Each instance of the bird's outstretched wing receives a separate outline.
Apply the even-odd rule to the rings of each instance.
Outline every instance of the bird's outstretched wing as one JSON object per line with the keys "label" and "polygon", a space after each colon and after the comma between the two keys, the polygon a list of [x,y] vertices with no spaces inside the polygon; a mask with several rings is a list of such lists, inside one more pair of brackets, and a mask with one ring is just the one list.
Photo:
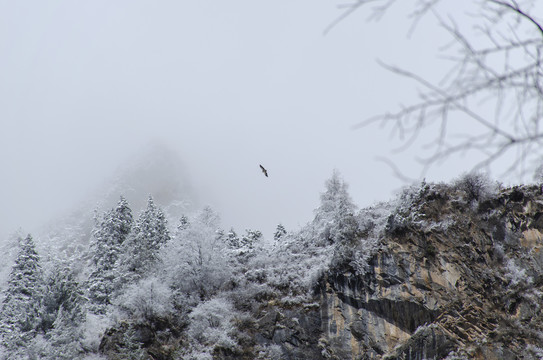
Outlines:
{"label": "bird's outstretched wing", "polygon": [[261,165],[259,165],[262,171],[267,178],[268,176],[268,174],[266,169]]}

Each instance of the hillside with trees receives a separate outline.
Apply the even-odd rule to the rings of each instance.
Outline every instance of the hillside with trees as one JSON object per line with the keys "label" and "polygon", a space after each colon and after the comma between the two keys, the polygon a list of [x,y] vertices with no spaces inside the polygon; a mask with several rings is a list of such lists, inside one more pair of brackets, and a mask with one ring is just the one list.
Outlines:
{"label": "hillside with trees", "polygon": [[476,357],[541,359],[543,326],[541,317],[543,266],[540,250],[543,246],[543,196],[540,185],[504,188],[480,174],[468,174],[447,185],[426,183],[405,188],[394,200],[358,210],[348,194],[348,187],[337,171],[327,180],[312,221],[296,231],[288,231],[279,223],[272,239],[266,240],[260,231],[251,228],[241,232],[223,229],[219,214],[209,207],[181,216],[177,223],[167,223],[167,216],[150,195],[141,213],[134,215],[127,200],[122,196],[113,208],[98,214],[86,246],[67,255],[41,257],[31,235],[19,238],[17,255],[2,289],[1,336],[1,359],[398,359],[410,358],[469,359]]}

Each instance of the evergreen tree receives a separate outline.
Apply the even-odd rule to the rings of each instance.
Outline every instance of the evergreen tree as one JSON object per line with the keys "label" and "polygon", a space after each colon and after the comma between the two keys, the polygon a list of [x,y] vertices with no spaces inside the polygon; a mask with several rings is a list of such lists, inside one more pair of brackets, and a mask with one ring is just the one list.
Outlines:
{"label": "evergreen tree", "polygon": [[107,306],[111,304],[116,290],[115,284],[118,278],[118,272],[116,269],[106,270],[95,269],[90,275],[87,288],[89,303],[88,302],[89,310],[96,314],[104,314]]}
{"label": "evergreen tree", "polygon": [[113,268],[121,252],[121,247],[123,243],[127,238],[131,230],[133,219],[131,210],[125,198],[121,197],[116,207],[105,214],[101,220],[98,220],[93,233],[93,240],[91,244],[93,262],[99,269],[108,270]]}
{"label": "evergreen tree", "polygon": [[190,225],[190,223],[188,218],[186,215],[182,215],[179,221],[178,227],[177,228],[178,232],[186,230]]}
{"label": "evergreen tree", "polygon": [[36,251],[32,237],[29,235],[20,241],[20,249],[17,257],[10,274],[2,306],[2,315],[0,323],[0,329],[2,336],[2,345],[12,354],[22,351],[28,343],[35,335],[40,322],[40,314],[39,314],[43,285],[42,271],[39,262],[39,257]]}
{"label": "evergreen tree", "polygon": [[279,242],[285,235],[286,237],[287,232],[285,228],[282,224],[278,224],[276,230],[274,234],[274,240],[275,242]]}
{"label": "evergreen tree", "polygon": [[84,301],[82,289],[75,279],[73,273],[69,267],[57,266],[51,272],[45,282],[44,296],[42,304],[42,314],[41,329],[44,333],[44,337],[45,345],[42,350],[40,358],[50,360],[64,359],[68,360],[80,357],[83,351],[81,343],[83,338],[83,332],[82,325],[85,320],[85,314],[83,308]]}
{"label": "evergreen tree", "polygon": [[352,201],[348,191],[348,186],[341,178],[338,172],[334,171],[331,178],[327,180],[325,184],[326,188],[325,192],[320,195],[321,203],[315,212],[315,217],[313,221],[313,227],[317,232],[318,244],[323,245],[352,239],[356,233],[358,226],[354,214],[356,207]]}
{"label": "evergreen tree", "polygon": [[91,310],[98,313],[104,312],[106,306],[110,304],[114,293],[114,282],[119,276],[116,266],[122,250],[122,246],[130,233],[132,227],[133,219],[131,210],[126,200],[122,196],[116,207],[105,214],[101,219],[97,219],[93,235],[91,246],[93,269],[88,282],[88,296],[91,303]]}
{"label": "evergreen tree", "polygon": [[79,311],[75,313],[71,313],[63,307],[60,307],[52,329],[48,334],[49,350],[46,358],[53,360],[69,360],[81,358],[85,350],[84,349],[82,344],[84,336],[83,324],[84,322],[84,313]]}
{"label": "evergreen tree", "polygon": [[83,292],[70,268],[62,266],[57,266],[51,272],[45,281],[41,312],[42,314],[40,327],[43,332],[47,334],[53,328],[59,314],[62,313],[64,325],[71,321],[71,325],[78,325],[85,318],[82,308],[84,301]]}
{"label": "evergreen tree", "polygon": [[236,249],[240,247],[241,246],[239,237],[238,236],[234,230],[232,227],[226,236],[226,242],[229,247],[233,249]]}
{"label": "evergreen tree", "polygon": [[262,233],[258,230],[246,230],[246,234],[242,237],[240,243],[240,247],[241,249],[249,251],[249,250],[253,250],[255,246],[262,238],[263,237]]}
{"label": "evergreen tree", "polygon": [[121,261],[122,269],[127,281],[131,282],[140,278],[145,272],[149,270],[158,259],[160,248],[170,240],[170,236],[167,227],[167,222],[164,213],[155,205],[151,196],[149,196],[147,207],[141,213],[128,239],[124,244],[123,249],[124,249]]}

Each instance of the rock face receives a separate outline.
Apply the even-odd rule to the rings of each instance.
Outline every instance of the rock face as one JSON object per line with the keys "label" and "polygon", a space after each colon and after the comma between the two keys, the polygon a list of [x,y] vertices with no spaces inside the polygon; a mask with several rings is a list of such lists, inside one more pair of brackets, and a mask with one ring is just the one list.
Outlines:
{"label": "rock face", "polygon": [[[313,299],[318,305],[318,317],[296,331],[318,337],[318,341],[306,336],[293,341],[296,327],[290,327],[276,319],[299,319],[308,314],[308,309],[301,307],[284,311],[278,306],[261,318],[256,336],[282,347],[282,358],[289,359],[516,359],[543,359],[543,319],[541,311],[543,300],[541,289],[543,282],[543,198],[539,186],[519,187],[502,191],[497,195],[477,200],[465,199],[465,194],[448,186],[434,185],[424,187],[407,209],[390,214],[389,225],[382,235],[378,251],[370,257],[366,273],[360,275],[345,261],[331,268],[320,280]],[[305,347],[306,353],[298,351]]]}
{"label": "rock face", "polygon": [[[182,337],[179,325],[169,323],[163,319],[156,318],[145,323],[131,323],[125,321],[118,323],[116,327],[110,329],[105,333],[99,346],[100,353],[104,355],[109,359],[134,359],[147,358],[157,360],[168,360],[174,358],[174,350],[176,345]],[[139,346],[132,346],[137,343]]]}
{"label": "rock face", "polygon": [[318,307],[314,306],[307,306],[297,309],[289,309],[277,310],[272,307],[266,315],[257,322],[256,342],[261,345],[278,344],[283,348],[284,357],[288,359],[320,358],[319,341],[322,326],[321,319]]}
{"label": "rock face", "polygon": [[407,213],[390,215],[409,219],[400,228],[392,229],[384,234],[379,251],[371,258],[369,269],[363,276],[358,276],[347,266],[331,270],[321,281],[319,297],[321,306],[322,336],[327,343],[328,357],[346,359],[442,359],[448,357],[491,359],[541,358],[543,353],[539,347],[542,343],[541,288],[543,282],[542,231],[543,199],[539,187],[520,187],[501,192],[498,196],[477,203],[458,200],[459,193],[451,193],[450,189],[435,186],[426,188]]}

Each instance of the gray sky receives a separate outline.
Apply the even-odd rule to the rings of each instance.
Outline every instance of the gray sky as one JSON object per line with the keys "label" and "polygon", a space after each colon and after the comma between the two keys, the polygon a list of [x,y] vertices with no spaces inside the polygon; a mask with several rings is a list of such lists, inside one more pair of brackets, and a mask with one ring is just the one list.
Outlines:
{"label": "gray sky", "polygon": [[[354,201],[362,207],[390,198],[393,191],[402,185],[389,168],[374,157],[390,154],[391,142],[388,132],[375,127],[352,131],[351,126],[368,117],[409,102],[417,96],[414,85],[381,69],[376,63],[377,58],[418,71],[428,71],[428,64],[437,64],[437,49],[446,40],[431,19],[422,22],[412,37],[406,35],[410,24],[400,6],[378,23],[366,23],[367,13],[355,13],[324,37],[323,31],[339,13],[334,0],[264,1],[244,0],[210,1],[23,1],[0,0],[0,200],[0,235],[22,226],[32,232],[36,225],[73,206],[107,178],[123,161],[151,141],[162,142],[179,152],[203,203],[209,203],[221,213],[224,226],[262,228],[268,237],[278,221],[293,229],[311,219],[325,180],[336,167],[349,184]],[[446,179],[468,169],[463,160],[432,172],[431,180]],[[408,169],[413,152],[395,158]],[[257,164],[262,164],[269,170],[269,179],[261,174]]]}

